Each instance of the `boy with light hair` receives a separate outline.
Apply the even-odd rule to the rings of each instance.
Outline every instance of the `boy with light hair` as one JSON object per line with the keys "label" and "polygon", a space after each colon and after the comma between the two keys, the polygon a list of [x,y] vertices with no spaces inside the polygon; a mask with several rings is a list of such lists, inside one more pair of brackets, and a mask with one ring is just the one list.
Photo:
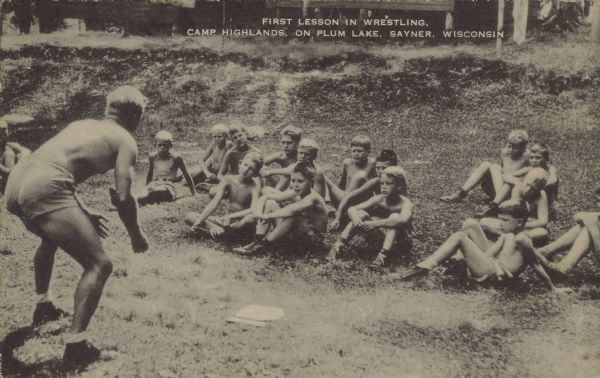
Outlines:
{"label": "boy with light hair", "polygon": [[155,136],[155,145],[158,149],[149,154],[149,166],[147,175],[145,188],[136,195],[138,203],[141,206],[152,203],[167,202],[172,202],[177,198],[177,194],[174,182],[176,181],[178,171],[181,171],[191,192],[192,197],[195,195],[194,183],[187,169],[182,156],[180,154],[171,151],[173,144],[173,138],[171,133],[165,130],[160,130]]}
{"label": "boy with light hair", "polygon": [[351,150],[351,157],[347,158],[343,160],[341,177],[339,185],[337,185],[325,175],[325,180],[327,185],[332,203],[337,207],[345,196],[350,192],[358,188],[370,179],[376,177],[375,164],[375,159],[369,157],[371,150],[371,139],[365,135],[358,135],[353,137],[350,144]]}
{"label": "boy with light hair", "polygon": [[[286,125],[280,132],[280,137],[281,151],[275,152],[265,157],[265,166],[275,163],[279,165],[281,168],[285,168],[296,162],[298,158],[298,146],[302,138],[302,133],[301,129],[292,125]],[[271,176],[271,181],[270,185],[274,186],[278,190],[283,190],[289,183],[289,177],[285,176],[275,177]]]}
{"label": "boy with light hair", "polygon": [[[217,123],[211,127],[210,131],[212,139],[206,150],[202,154],[198,163],[198,167],[189,172],[196,186],[205,182],[208,184],[216,184],[218,181],[217,176],[226,152],[233,147],[233,142],[228,139],[228,127],[222,123]],[[179,176],[177,180],[182,180],[184,176]]]}
{"label": "boy with light hair", "polygon": [[501,149],[501,164],[487,162],[483,162],[479,167],[474,170],[461,188],[452,194],[441,197],[442,200],[448,202],[458,202],[463,200],[471,190],[481,183],[482,188],[487,195],[493,198],[502,191],[503,182],[503,174],[510,174],[517,177],[523,176],[529,170],[527,157],[525,155],[526,148],[529,141],[529,136],[525,130],[512,130],[508,136],[507,145]]}
{"label": "boy with light hair", "polygon": [[[316,162],[320,148],[318,143],[313,138],[302,138],[299,144],[298,151],[298,162],[289,166],[284,168],[264,169],[261,173],[264,178],[276,175],[283,175],[291,177],[295,166],[299,163],[303,163],[314,170],[313,189],[324,198],[326,191],[326,187],[323,168],[318,164]],[[285,186],[284,190],[288,188]]]}
{"label": "boy with light hair", "polygon": [[395,243],[402,241],[410,244],[411,225],[414,206],[411,200],[406,197],[406,176],[404,170],[398,166],[392,166],[384,169],[380,178],[380,194],[375,195],[367,201],[349,208],[348,213],[351,221],[346,227],[332,248],[327,258],[331,262],[335,261],[345,248],[349,240],[357,231],[368,232],[376,230],[384,234],[383,245],[376,258],[370,266],[371,269],[379,271],[383,269]]}
{"label": "boy with light hair", "polygon": [[52,304],[48,291],[56,251],[60,247],[83,267],[83,273],[76,289],[73,319],[69,333],[65,338],[66,344],[63,361],[66,370],[80,369],[99,358],[100,351],[88,343],[86,330],[99,302],[104,286],[112,272],[112,263],[103,248],[100,239],[108,236],[108,229],[105,224],[106,218],[84,206],[75,193],[75,186],[92,176],[114,169],[118,213],[130,237],[134,254],[148,250],[148,242],[138,222],[136,201],[130,192],[137,155],[137,146],[132,134],[137,128],[148,100],[133,86],[122,86],[108,94],[104,120],[89,119],[73,122],[39,148],[27,159],[19,161],[11,172],[6,187],[6,206],[9,211],[21,218],[27,229],[41,238],[41,243],[35,254],[34,261],[35,284],[38,297],[38,303],[32,319],[35,325],[58,319],[65,313]]}

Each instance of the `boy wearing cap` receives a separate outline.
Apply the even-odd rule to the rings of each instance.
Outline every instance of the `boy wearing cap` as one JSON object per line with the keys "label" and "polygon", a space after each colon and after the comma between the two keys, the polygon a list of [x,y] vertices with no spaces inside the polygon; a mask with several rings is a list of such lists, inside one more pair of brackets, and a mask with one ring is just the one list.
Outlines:
{"label": "boy wearing cap", "polygon": [[155,145],[158,149],[149,154],[149,166],[145,188],[135,196],[140,206],[151,203],[166,202],[174,201],[177,197],[175,186],[173,182],[176,180],[178,171],[181,170],[193,197],[195,194],[195,190],[193,181],[187,170],[186,166],[181,155],[171,151],[173,143],[173,138],[170,132],[162,130],[155,135]]}
{"label": "boy wearing cap", "polygon": [[460,202],[467,196],[468,192],[481,183],[482,188],[487,195],[493,198],[502,191],[503,183],[503,174],[511,174],[512,176],[519,177],[527,173],[528,169],[528,160],[525,153],[529,139],[528,133],[524,130],[514,130],[509,133],[507,145],[501,149],[501,164],[487,162],[483,162],[480,166],[473,171],[462,187],[455,192],[449,195],[442,196],[440,199],[446,202]]}

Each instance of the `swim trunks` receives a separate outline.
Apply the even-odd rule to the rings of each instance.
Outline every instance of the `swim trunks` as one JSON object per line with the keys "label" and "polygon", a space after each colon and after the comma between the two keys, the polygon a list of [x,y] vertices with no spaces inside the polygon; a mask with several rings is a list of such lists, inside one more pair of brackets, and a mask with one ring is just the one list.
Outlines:
{"label": "swim trunks", "polygon": [[477,277],[472,276],[472,279],[479,283],[494,281],[501,281],[506,278],[509,279],[513,277],[512,273],[509,271],[500,263],[495,259],[489,257],[489,261],[491,265],[491,268],[495,271],[484,275]]}
{"label": "swim trunks", "polygon": [[53,164],[26,159],[18,163],[10,173],[5,192],[7,210],[20,217],[30,220],[41,215],[66,208],[80,206],[75,197],[75,178],[66,168]]}
{"label": "swim trunks", "polygon": [[147,184],[147,188],[149,192],[165,191],[167,194],[165,198],[161,198],[161,200],[166,201],[173,201],[177,198],[177,194],[175,186],[173,182],[168,179],[157,179]]}

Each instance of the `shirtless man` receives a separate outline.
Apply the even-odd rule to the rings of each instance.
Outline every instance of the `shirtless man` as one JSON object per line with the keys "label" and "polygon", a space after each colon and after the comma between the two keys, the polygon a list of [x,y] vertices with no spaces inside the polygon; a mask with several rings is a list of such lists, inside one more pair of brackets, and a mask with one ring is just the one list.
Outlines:
{"label": "shirtless man", "polygon": [[171,151],[173,140],[172,134],[162,129],[155,135],[155,143],[157,150],[150,153],[149,158],[149,165],[145,188],[139,193],[135,195],[140,206],[151,203],[174,201],[177,197],[175,186],[173,182],[176,181],[178,171],[181,170],[193,197],[195,194],[194,182],[187,170],[183,157],[179,154]]}
{"label": "shirtless man", "polygon": [[6,208],[12,213],[20,217],[28,230],[41,238],[41,243],[36,252],[34,259],[35,284],[38,302],[33,318],[34,325],[58,319],[63,313],[51,303],[48,292],[56,250],[60,247],[78,262],[84,270],[76,289],[73,320],[69,333],[65,338],[66,345],[63,357],[64,367],[69,370],[82,368],[98,358],[101,352],[86,341],[86,330],[99,302],[104,286],[112,271],[112,263],[103,249],[100,239],[108,236],[108,229],[104,223],[107,218],[86,208],[75,194],[75,185],[93,176],[114,169],[116,190],[118,197],[117,207],[118,213],[130,236],[132,248],[136,254],[148,250],[148,241],[138,221],[136,199],[130,194],[137,154],[137,145],[131,133],[137,128],[147,100],[137,89],[131,86],[122,86],[108,94],[104,120],[87,119],[71,123],[57,135],[46,142],[27,159],[21,161],[13,168],[6,186]]}
{"label": "shirtless man", "polygon": [[[224,176],[216,187],[214,196],[204,209],[202,213],[190,212],[186,214],[185,220],[191,227],[192,231],[202,231],[210,234],[213,238],[238,233],[248,227],[254,227],[254,219],[251,215],[251,206],[257,202],[262,186],[258,177],[263,164],[263,159],[261,154],[257,152],[250,152],[241,160],[238,175],[230,175]],[[223,217],[217,217],[211,216],[225,197],[229,200],[229,213]]]}

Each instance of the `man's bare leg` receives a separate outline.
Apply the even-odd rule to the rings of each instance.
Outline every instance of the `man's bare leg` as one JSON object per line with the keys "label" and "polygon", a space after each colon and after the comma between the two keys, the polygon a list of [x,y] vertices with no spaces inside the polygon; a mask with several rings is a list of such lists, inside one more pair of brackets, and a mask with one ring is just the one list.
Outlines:
{"label": "man's bare leg", "polygon": [[32,325],[36,326],[51,321],[57,320],[61,317],[67,315],[64,311],[54,306],[49,295],[49,287],[51,279],[55,254],[57,250],[57,246],[42,236],[42,241],[35,253],[34,260],[34,272],[36,292],[38,296],[35,312],[34,310]]}

